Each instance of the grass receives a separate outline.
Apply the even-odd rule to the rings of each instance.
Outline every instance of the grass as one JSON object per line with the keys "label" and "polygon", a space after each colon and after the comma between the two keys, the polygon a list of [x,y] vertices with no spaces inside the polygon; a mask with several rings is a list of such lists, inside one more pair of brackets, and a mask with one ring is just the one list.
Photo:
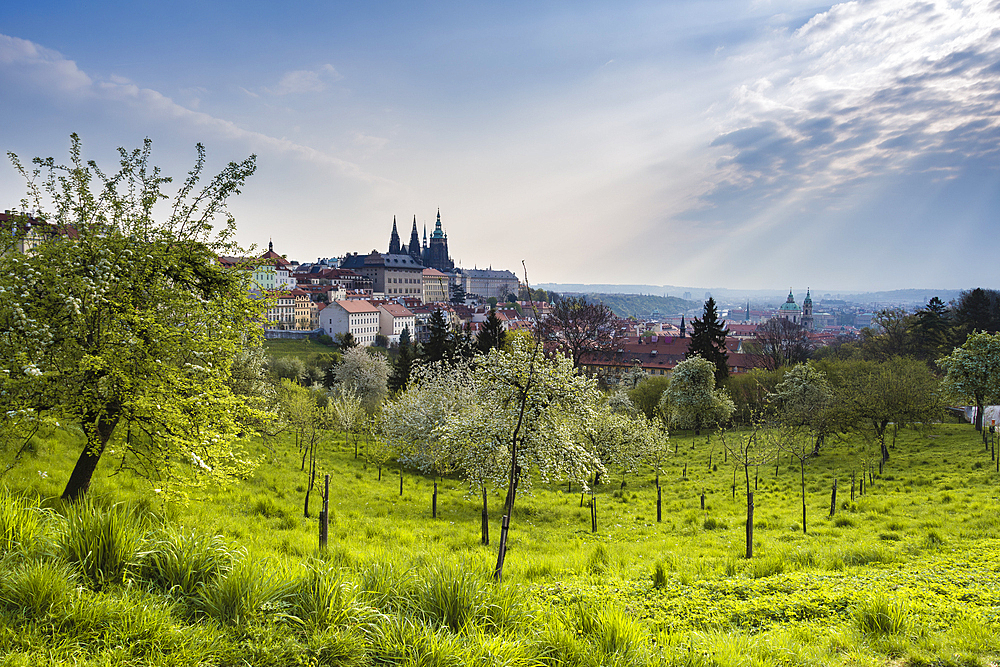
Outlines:
{"label": "grass", "polygon": [[[151,501],[147,483],[114,473],[114,460],[102,461],[88,502],[66,507],[56,500],[81,443],[72,429],[45,431],[21,466],[8,473],[0,500],[0,664],[495,664],[516,665],[609,664],[770,665],[774,664],[991,665],[1000,651],[1000,571],[994,561],[1000,542],[1000,524],[994,515],[997,475],[970,426],[942,425],[929,432],[903,431],[884,474],[861,493],[851,490],[851,474],[860,477],[860,444],[831,440],[807,468],[809,534],[802,534],[798,473],[784,461],[756,470],[755,559],[745,560],[742,470],[734,499],[732,466],[715,451],[709,468],[710,443],[683,433],[671,436],[678,452],[661,473],[663,522],[656,523],[654,471],[628,476],[624,492],[616,475],[597,489],[600,530],[592,534],[589,508],[580,506],[579,488],[537,483],[517,501],[502,586],[491,581],[502,498],[498,490],[490,498],[493,545],[480,545],[480,499],[460,479],[439,479],[438,519],[430,518],[433,480],[403,470],[403,494],[399,494],[399,469],[378,472],[339,438],[321,443],[319,473],[331,475],[330,548],[317,551],[318,494],[313,494],[309,520],[302,517],[306,475],[299,470],[300,453],[283,437],[260,445],[264,462],[251,479],[225,489],[199,490],[187,506]],[[832,479],[839,479],[837,512],[829,517]]]}

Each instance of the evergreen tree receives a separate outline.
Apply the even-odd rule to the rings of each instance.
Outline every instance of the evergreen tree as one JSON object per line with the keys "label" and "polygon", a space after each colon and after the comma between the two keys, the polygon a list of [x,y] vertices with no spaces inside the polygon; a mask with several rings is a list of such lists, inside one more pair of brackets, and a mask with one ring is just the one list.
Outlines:
{"label": "evergreen tree", "polygon": [[429,338],[422,348],[421,360],[432,363],[452,358],[453,342],[451,338],[450,327],[440,308],[434,311],[429,320]]}
{"label": "evergreen tree", "polygon": [[415,357],[415,351],[411,341],[408,326],[400,334],[398,354],[393,363],[391,372],[388,382],[389,390],[394,394],[405,390],[409,382],[413,361]]}
{"label": "evergreen tree", "polygon": [[933,297],[925,307],[917,311],[912,327],[918,356],[925,359],[935,359],[951,349],[951,323],[946,305],[937,297]]}
{"label": "evergreen tree", "polygon": [[481,353],[486,354],[492,349],[502,349],[506,340],[506,332],[502,323],[496,313],[495,309],[491,309],[490,313],[483,327],[478,334],[476,342],[476,346]]}
{"label": "evergreen tree", "polygon": [[727,331],[719,319],[714,298],[709,297],[704,306],[703,314],[701,319],[696,318],[692,319],[692,331],[689,347],[685,357],[689,358],[698,355],[714,364],[716,368],[715,377],[717,384],[721,384],[728,376],[728,355],[725,343]]}

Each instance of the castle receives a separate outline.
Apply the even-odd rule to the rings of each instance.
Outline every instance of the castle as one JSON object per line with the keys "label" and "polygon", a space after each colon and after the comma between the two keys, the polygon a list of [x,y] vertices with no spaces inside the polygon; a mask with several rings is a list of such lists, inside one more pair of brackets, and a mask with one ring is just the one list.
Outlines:
{"label": "castle", "polygon": [[398,234],[395,216],[394,218],[388,251],[389,255],[408,255],[425,267],[435,269],[442,272],[448,272],[454,270],[454,263],[449,255],[447,235],[443,231],[440,213],[438,209],[435,227],[428,244],[427,230],[425,226],[422,246],[418,234],[416,216],[414,216],[409,245],[402,245]]}

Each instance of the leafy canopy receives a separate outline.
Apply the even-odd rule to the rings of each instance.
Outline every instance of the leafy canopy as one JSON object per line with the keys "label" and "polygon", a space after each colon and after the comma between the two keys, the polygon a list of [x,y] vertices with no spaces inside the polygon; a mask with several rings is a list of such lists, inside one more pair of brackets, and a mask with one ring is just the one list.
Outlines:
{"label": "leafy canopy", "polygon": [[255,463],[240,447],[241,437],[265,419],[260,401],[244,393],[249,384],[233,376],[233,364],[244,347],[257,345],[263,302],[250,299],[247,272],[221,265],[217,257],[237,251],[231,242],[236,224],[224,205],[254,171],[255,157],[230,165],[199,189],[205,158],[203,146],[198,145],[196,163],[171,202],[165,218],[154,215],[170,180],[149,164],[151,142],[131,152],[120,148],[120,170],[108,175],[92,161],[84,161],[80,139],[73,134],[68,165],[57,164],[53,158],[34,158],[31,171],[13,154],[8,155],[28,184],[22,210],[35,209],[36,225],[23,216],[18,224],[0,233],[0,412],[78,422],[88,438],[63,495],[72,499],[86,491],[102,454],[113,453],[120,469],[133,470],[164,492],[249,474]]}

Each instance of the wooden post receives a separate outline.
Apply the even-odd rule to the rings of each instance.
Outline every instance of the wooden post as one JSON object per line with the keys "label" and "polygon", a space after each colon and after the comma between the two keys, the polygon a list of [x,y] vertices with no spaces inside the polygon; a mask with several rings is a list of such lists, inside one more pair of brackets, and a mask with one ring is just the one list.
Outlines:
{"label": "wooden post", "polygon": [[834,517],[836,510],[837,483],[836,477],[833,482],[831,498],[830,517]]}
{"label": "wooden post", "polygon": [[436,518],[437,514],[437,504],[438,488],[438,484],[435,479],[432,497],[432,518]]}
{"label": "wooden post", "polygon": [[322,508],[319,524],[319,545],[321,550],[326,550],[328,542],[329,518],[329,489],[330,475],[326,474],[324,478],[324,488]]}
{"label": "wooden post", "polygon": [[704,489],[703,489],[701,494],[700,499],[701,510],[704,511],[705,510],[706,502],[706,498]]}
{"label": "wooden post", "polygon": [[597,517],[597,513],[596,498],[592,491],[591,496],[591,508],[592,528],[592,532],[596,533],[598,528]]}
{"label": "wooden post", "polygon": [[683,478],[686,479],[687,477],[687,463],[684,464],[683,473]]}
{"label": "wooden post", "polygon": [[487,493],[485,485],[482,488],[482,498],[483,502],[482,513],[482,533],[481,540],[482,544],[488,546],[489,544],[489,523],[487,497]]}
{"label": "wooden post", "polygon": [[851,481],[851,500],[852,504],[855,500],[856,480],[856,473],[852,470]]}
{"label": "wooden post", "polygon": [[747,499],[747,516],[745,533],[746,531],[746,558],[750,560],[753,556],[753,526],[754,504],[754,493],[749,491]]}
{"label": "wooden post", "polygon": [[662,502],[661,487],[657,484],[657,523],[662,522]]}
{"label": "wooden post", "polygon": [[401,469],[399,475],[400,473],[399,495],[402,496],[403,494],[403,473]]}

